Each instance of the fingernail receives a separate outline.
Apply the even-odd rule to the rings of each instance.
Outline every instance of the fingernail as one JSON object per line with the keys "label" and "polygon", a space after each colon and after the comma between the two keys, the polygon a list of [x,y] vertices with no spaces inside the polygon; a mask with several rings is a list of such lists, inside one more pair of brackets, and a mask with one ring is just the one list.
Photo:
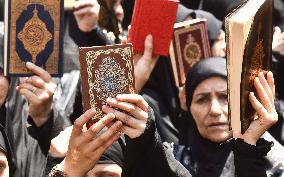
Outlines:
{"label": "fingernail", "polygon": [[117,103],[116,99],[112,98],[108,98],[107,101],[109,103],[117,104],[115,103]]}
{"label": "fingernail", "polygon": [[254,96],[254,92],[250,92],[251,95]]}
{"label": "fingernail", "polygon": [[264,76],[262,70],[260,73],[259,71],[259,76]]}
{"label": "fingernail", "polygon": [[28,67],[32,67],[32,63],[30,62],[26,62],[26,66]]}

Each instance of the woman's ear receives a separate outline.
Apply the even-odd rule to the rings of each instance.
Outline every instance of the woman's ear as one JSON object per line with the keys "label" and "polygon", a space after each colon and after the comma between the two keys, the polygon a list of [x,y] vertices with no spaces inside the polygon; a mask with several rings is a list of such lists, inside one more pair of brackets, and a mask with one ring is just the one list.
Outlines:
{"label": "woman's ear", "polygon": [[185,90],[185,86],[183,86],[179,88],[179,94],[180,106],[182,110],[187,111],[189,110],[186,103],[186,97]]}

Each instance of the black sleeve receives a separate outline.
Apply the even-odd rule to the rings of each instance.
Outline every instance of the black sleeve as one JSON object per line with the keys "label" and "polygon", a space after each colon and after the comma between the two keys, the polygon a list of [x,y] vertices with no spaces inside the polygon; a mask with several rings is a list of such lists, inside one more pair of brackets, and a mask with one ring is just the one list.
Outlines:
{"label": "black sleeve", "polygon": [[153,111],[149,107],[149,117],[146,129],[144,133],[140,137],[133,139],[126,137],[126,148],[124,154],[124,161],[123,168],[122,177],[167,177],[191,177],[188,171],[177,161],[175,159],[173,155],[170,151],[166,151],[164,147],[156,130],[154,119],[154,115]]}
{"label": "black sleeve", "polygon": [[70,21],[69,34],[70,36],[78,46],[83,47],[98,46],[102,46],[114,44],[102,31],[100,27],[98,25],[93,31],[89,32],[82,32],[79,28],[77,24],[76,20],[73,14],[71,15],[70,16]]}
{"label": "black sleeve", "polygon": [[256,146],[245,143],[243,139],[236,139],[233,143],[234,160],[235,166],[235,171],[236,177],[266,177],[265,162],[265,158],[264,158],[270,150],[273,143],[260,138],[257,143]]}
{"label": "black sleeve", "polygon": [[50,115],[50,117],[42,126],[38,127],[36,125],[30,116],[29,116],[27,122],[28,120],[29,126],[27,127],[28,133],[28,134],[36,140],[37,140],[39,146],[44,154],[47,155],[49,150],[50,144],[52,139],[60,133],[60,131],[64,130],[64,128],[66,128],[62,118],[59,115],[56,111],[52,111]]}

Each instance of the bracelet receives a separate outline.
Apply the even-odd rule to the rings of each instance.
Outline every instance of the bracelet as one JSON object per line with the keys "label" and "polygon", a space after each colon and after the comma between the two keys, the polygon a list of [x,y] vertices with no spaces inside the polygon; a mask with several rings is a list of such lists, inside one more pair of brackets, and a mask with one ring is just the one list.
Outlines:
{"label": "bracelet", "polygon": [[48,176],[51,177],[68,177],[67,174],[60,170],[59,170],[57,165],[55,166],[54,166]]}

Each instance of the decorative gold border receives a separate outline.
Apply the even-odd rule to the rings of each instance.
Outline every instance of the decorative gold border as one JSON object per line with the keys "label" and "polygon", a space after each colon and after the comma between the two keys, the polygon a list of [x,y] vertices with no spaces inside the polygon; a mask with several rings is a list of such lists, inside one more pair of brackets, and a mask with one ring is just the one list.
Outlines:
{"label": "decorative gold border", "polygon": [[16,51],[16,23],[19,17],[25,9],[26,10],[27,10],[27,6],[33,4],[38,4],[43,5],[45,10],[49,12],[51,17],[54,22],[54,45],[53,43],[54,48],[53,51],[47,60],[46,65],[47,69],[50,74],[57,74],[58,70],[59,51],[60,27],[60,14],[61,16],[60,8],[61,0],[11,0],[11,12],[9,34],[10,32],[10,41],[9,45],[10,49],[10,59],[7,59],[10,61],[9,66],[9,71],[11,74],[26,73],[30,73],[25,66],[25,62],[22,61],[18,55]]}
{"label": "decorative gold border", "polygon": [[[132,51],[131,47],[126,47],[124,48],[118,48],[105,50],[91,51],[87,52],[86,55],[87,70],[88,76],[89,93],[90,97],[90,104],[91,108],[96,108],[96,115],[92,118],[94,119],[101,118],[103,115],[102,111],[98,108],[96,107],[97,103],[95,98],[95,94],[93,93],[94,87],[92,80],[93,76],[93,72],[92,74],[93,69],[92,64],[94,64],[96,61],[98,56],[102,55],[100,54],[105,54],[107,55],[113,53],[121,55],[123,60],[125,61],[125,67],[128,68],[128,76],[129,84],[130,86],[134,85],[134,79],[132,73],[133,73],[133,69],[131,61],[132,55]],[[134,87],[129,89],[133,89],[134,91]]]}
{"label": "decorative gold border", "polygon": [[[198,24],[195,24],[191,25],[188,27],[183,28],[175,30],[174,34],[176,41],[177,56],[179,65],[179,68],[184,68],[184,66],[182,58],[182,54],[183,52],[180,45],[180,35],[186,33],[199,29],[201,32],[202,42],[204,44],[206,44],[206,38],[207,38],[206,34],[208,33],[204,32],[201,31],[205,31],[206,31],[205,25],[202,23]],[[181,78],[181,81],[185,81],[185,76],[184,69],[179,69]],[[202,45],[204,52],[207,52],[208,50],[208,46]],[[210,56],[210,54],[208,53],[204,53],[205,56]]]}

